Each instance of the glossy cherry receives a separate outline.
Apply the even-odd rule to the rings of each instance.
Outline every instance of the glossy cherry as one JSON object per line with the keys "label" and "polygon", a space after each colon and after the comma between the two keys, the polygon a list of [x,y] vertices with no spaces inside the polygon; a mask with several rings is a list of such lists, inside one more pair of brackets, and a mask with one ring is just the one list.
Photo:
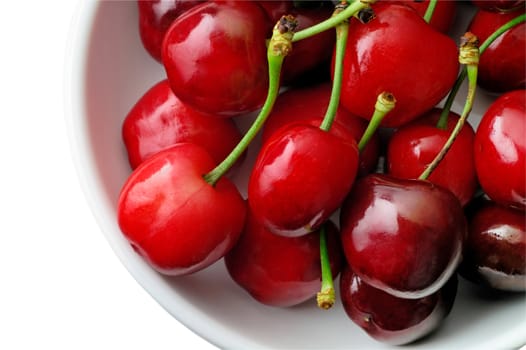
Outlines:
{"label": "glossy cherry", "polygon": [[154,154],[179,142],[190,142],[204,147],[217,164],[226,157],[241,139],[241,134],[232,120],[225,118],[220,118],[197,111],[181,102],[172,92],[167,80],[163,80],[154,85],[139,99],[126,116],[122,126],[122,135],[127,151],[130,164],[133,169]]}
{"label": "glossy cherry", "polygon": [[504,12],[513,11],[522,8],[526,5],[526,0],[471,0],[471,2],[479,8],[486,11],[500,12]]}
{"label": "glossy cherry", "polygon": [[260,107],[265,99],[268,85],[267,58],[265,45],[268,32],[268,19],[261,7],[254,2],[240,1],[213,1],[196,6],[175,20],[167,32],[163,43],[162,58],[165,70],[172,89],[179,99],[196,109],[212,114],[227,116],[234,116],[253,111]]}
{"label": "glossy cherry", "polygon": [[353,184],[357,171],[359,157],[356,142],[352,136],[340,137],[349,134],[336,132],[338,125],[333,125],[330,133],[309,124],[294,124],[271,136],[261,149],[251,173],[248,186],[248,199],[250,207],[257,219],[273,232],[287,236],[299,236],[315,230],[336,211]]}
{"label": "glossy cherry", "polygon": [[340,282],[340,293],[344,309],[349,318],[370,336],[379,341],[394,345],[399,345],[411,343],[431,333],[441,326],[444,320],[449,314],[456,298],[458,282],[457,275],[453,274],[447,283],[438,291],[425,297],[414,299],[407,299],[399,298],[371,286],[366,283],[347,266],[341,273]]}
{"label": "glossy cherry", "polygon": [[376,17],[364,25],[358,21],[351,21],[349,29],[349,37],[343,65],[343,82],[341,96],[341,105],[361,118],[370,119],[373,113],[377,96],[384,91],[392,93],[396,99],[396,106],[381,123],[385,126],[399,126],[418,117],[435,106],[449,91],[456,79],[459,67],[457,46],[452,39],[429,26],[414,9],[403,4],[380,2],[372,5]]}
{"label": "glossy cherry", "polygon": [[507,291],[526,291],[526,211],[500,205],[492,201],[482,200],[481,204],[476,202],[476,208],[469,217],[469,231],[468,238],[465,244],[463,260],[459,269],[461,275],[474,282],[495,289]]}
{"label": "glossy cherry", "polygon": [[454,272],[460,260],[463,241],[466,235],[466,221],[459,201],[450,191],[426,181],[398,179],[386,175],[374,174],[358,180],[344,203],[340,213],[340,224],[343,247],[348,262],[359,277],[372,286],[402,298],[420,298],[434,293],[444,285]]}
{"label": "glossy cherry", "polygon": [[[479,86],[491,92],[500,93],[517,89],[522,89],[526,88],[526,40],[526,23],[523,22],[505,32],[492,43],[484,52],[480,57],[478,79]],[[476,12],[469,26],[468,30],[476,35],[481,43],[485,40],[497,29],[506,23],[524,12],[524,8],[519,10],[503,13],[480,10]]]}
{"label": "glossy cherry", "polygon": [[[329,83],[324,83],[311,86],[291,89],[286,91],[280,95],[275,104],[271,114],[265,124],[262,133],[262,142],[265,143],[268,138],[282,127],[295,123],[301,122],[310,124],[314,126],[320,126],[328,106],[331,92],[331,87]],[[334,122],[348,130],[356,141],[358,143],[364,132],[367,126],[366,121],[361,118],[355,116],[343,108],[338,108]],[[380,143],[378,135],[376,133],[369,141],[363,150],[360,154],[359,173],[362,175],[374,171],[377,165],[380,149]]]}
{"label": "glossy cherry", "polygon": [[[315,297],[320,288],[321,275],[320,258],[320,236],[319,231],[300,237],[285,237],[274,234],[261,225],[249,211],[244,231],[234,247],[225,257],[225,263],[228,271],[233,280],[259,302],[267,305],[283,307],[293,306]],[[327,244],[333,278],[338,275],[344,260],[337,229],[333,222],[326,222]]]}
{"label": "glossy cherry", "polygon": [[[458,5],[456,1],[446,0],[438,0],[429,23],[432,27],[441,32],[447,34],[450,30],[456,18]],[[430,2],[429,0],[379,0],[382,1],[397,2],[413,8],[422,17],[424,17]]]}
{"label": "glossy cherry", "polygon": [[476,132],[474,144],[474,157],[478,180],[485,193],[493,200],[504,205],[509,205],[526,208],[526,90],[517,90],[503,94],[493,102],[483,116]]}
{"label": "glossy cherry", "polygon": [[189,9],[198,4],[203,2],[203,0],[138,0],[139,32],[140,38],[143,45],[147,52],[157,61],[161,62],[161,49],[163,40],[166,32],[174,20]]}
{"label": "glossy cherry", "polygon": [[[424,116],[400,128],[392,135],[388,145],[387,154],[387,172],[393,176],[408,179],[417,179],[441,150],[449,137],[459,118],[458,114],[450,111],[445,130],[436,126],[443,110],[435,108]],[[463,206],[470,201],[478,186],[474,162],[473,147],[475,133],[470,124],[466,123],[450,149],[440,163],[433,171],[427,180],[446,188],[456,195]]]}
{"label": "glossy cherry", "polygon": [[122,188],[118,204],[118,223],[122,232],[137,252],[142,255],[158,272],[169,275],[184,275],[198,271],[212,264],[224,256],[236,242],[243,228],[246,212],[246,204],[234,184],[222,177],[213,187],[203,179],[203,175],[210,171],[215,165],[213,158],[201,147],[190,143],[180,143],[168,149],[160,152],[143,162],[131,175]]}

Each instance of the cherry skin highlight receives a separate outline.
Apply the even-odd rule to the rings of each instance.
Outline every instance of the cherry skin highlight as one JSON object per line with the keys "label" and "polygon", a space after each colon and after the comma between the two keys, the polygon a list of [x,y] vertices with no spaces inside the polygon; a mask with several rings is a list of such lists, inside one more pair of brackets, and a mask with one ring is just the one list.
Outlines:
{"label": "cherry skin highlight", "polygon": [[391,93],[396,99],[396,106],[382,121],[383,126],[396,127],[411,121],[434,107],[449,91],[456,80],[459,66],[457,46],[452,39],[429,26],[412,8],[396,3],[385,3],[381,1],[372,5],[376,17],[364,25],[358,21],[351,21],[349,28],[349,36],[343,64],[343,78],[341,96],[342,106],[359,117],[370,119],[373,114],[377,96],[386,91]]}
{"label": "cherry skin highlight", "polygon": [[241,139],[241,134],[231,119],[220,118],[197,111],[182,103],[172,92],[167,80],[163,80],[154,85],[139,99],[126,116],[122,126],[122,132],[123,140],[127,150],[130,166],[134,169],[146,159],[160,151],[181,142],[190,142],[204,147],[213,158],[216,164],[222,161],[231,151]]}
{"label": "cherry skin highlight", "polygon": [[342,137],[335,131],[338,127],[334,123],[330,133],[308,124],[295,124],[273,135],[261,148],[249,179],[248,192],[249,205],[257,219],[271,231],[286,236],[299,236],[315,230],[332,215],[340,205],[353,183],[356,176],[359,156],[355,140],[350,136]]}
{"label": "cherry skin highlight", "polygon": [[[277,235],[269,231],[255,219],[249,210],[245,227],[240,238],[234,247],[225,257],[225,263],[229,274],[236,283],[250,294],[254,299],[263,304],[279,307],[288,307],[302,303],[315,297],[320,288],[321,275],[320,258],[320,236],[319,231],[299,237],[285,237]],[[332,275],[334,278],[338,275],[343,263],[343,255],[337,229],[333,222],[326,222],[326,229],[328,253],[330,259]]]}
{"label": "cherry skin highlight", "polygon": [[268,82],[266,41],[268,30],[268,20],[261,7],[254,2],[240,1],[228,1],[226,2],[208,2],[194,7],[175,20],[167,33],[163,42],[162,59],[170,85],[176,96],[185,103],[200,111],[229,117],[244,114],[258,109],[264,102],[267,92]]}
{"label": "cherry skin highlight", "polygon": [[516,90],[502,95],[492,103],[483,116],[476,132],[474,144],[474,156],[478,180],[485,193],[493,200],[504,205],[510,205],[526,209],[526,90]]}
{"label": "cherry skin highlight", "polygon": [[[396,130],[390,139],[387,151],[387,163],[388,173],[395,177],[410,179],[417,179],[441,150],[449,137],[459,118],[458,114],[450,111],[446,129],[441,129],[436,126],[441,114],[442,109],[434,109],[420,118]],[[475,133],[472,127],[466,122],[447,154],[433,171],[427,180],[448,189],[457,196],[462,205],[466,205],[472,198],[478,186],[474,162],[473,148]]]}
{"label": "cherry skin highlight", "polygon": [[221,258],[232,248],[242,231],[246,213],[246,204],[234,184],[225,178],[220,179],[213,187],[204,180],[203,176],[215,166],[213,159],[202,147],[189,143],[180,143],[168,149],[160,152],[143,162],[130,176],[121,190],[118,203],[118,221],[121,231],[138,253],[145,258],[154,269],[163,274],[178,276],[192,273],[207,267]]}
{"label": "cherry skin highlight", "polygon": [[458,200],[450,191],[426,181],[398,179],[386,175],[376,174],[359,179],[346,199],[340,211],[340,224],[343,248],[348,262],[359,277],[368,284],[400,298],[420,298],[434,293],[442,287],[455,271],[460,261],[463,241],[467,234],[466,222],[462,208]]}
{"label": "cherry skin highlight", "polygon": [[482,203],[476,203],[477,207],[469,217],[469,232],[464,251],[464,257],[459,269],[462,276],[475,283],[498,290],[521,292],[526,291],[526,214],[523,210],[500,205],[492,201],[482,200]]}
{"label": "cherry skin highlight", "polygon": [[366,283],[347,266],[342,272],[340,278],[340,292],[344,309],[349,318],[369,335],[376,340],[393,345],[401,345],[413,342],[431,333],[440,327],[452,308],[456,297],[458,282],[457,275],[453,274],[447,283],[436,293],[417,299],[407,299],[399,298],[371,286]]}

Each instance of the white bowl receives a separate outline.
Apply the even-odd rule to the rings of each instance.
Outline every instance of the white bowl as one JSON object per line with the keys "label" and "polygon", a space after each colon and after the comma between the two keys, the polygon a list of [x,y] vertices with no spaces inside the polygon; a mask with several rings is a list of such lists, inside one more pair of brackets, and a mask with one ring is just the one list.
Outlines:
{"label": "white bowl", "polygon": [[[67,77],[69,86],[68,107],[70,112],[68,123],[74,156],[82,186],[96,218],[110,245],[134,278],[174,317],[201,336],[221,348],[260,349],[317,349],[356,348],[361,349],[388,348],[372,339],[347,318],[339,301],[330,311],[320,311],[312,301],[296,307],[284,309],[263,306],[254,301],[229,278],[222,261],[199,273],[181,278],[167,278],[156,273],[134,252],[121,234],[116,221],[116,203],[121,186],[130,172],[121,136],[121,123],[134,102],[151,86],[165,76],[162,67],[144,51],[138,36],[136,1],[82,1],[73,25]],[[509,298],[495,298],[480,291],[461,279],[457,298],[453,310],[442,327],[433,335],[407,347],[431,349],[487,349],[516,348],[526,343],[526,299],[522,293]],[[477,119],[492,99],[480,92],[472,119],[477,124]],[[462,101],[454,103],[453,110],[460,112],[463,104]],[[462,90],[458,96],[465,96]],[[466,25],[466,19],[460,25]]]}

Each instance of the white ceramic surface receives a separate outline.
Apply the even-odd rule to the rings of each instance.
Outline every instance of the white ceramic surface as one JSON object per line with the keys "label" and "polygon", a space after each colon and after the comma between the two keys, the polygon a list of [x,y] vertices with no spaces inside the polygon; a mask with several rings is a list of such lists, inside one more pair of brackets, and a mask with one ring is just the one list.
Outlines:
{"label": "white ceramic surface", "polygon": [[[230,280],[221,261],[202,272],[182,278],[166,278],[154,272],[130,247],[121,235],[116,222],[116,204],[119,191],[129,172],[125,151],[120,136],[120,129],[123,118],[134,103],[149,87],[164,77],[162,67],[147,55],[140,43],[137,26],[137,10],[135,1],[85,1],[80,3],[80,7],[74,20],[66,75],[70,88],[68,92],[68,127],[80,180],[88,201],[106,238],[118,257],[138,282],[171,314],[188,327],[220,348],[243,349],[381,349],[389,347],[371,339],[346,317],[339,301],[330,312],[319,311],[314,304],[309,302],[289,309],[278,309],[258,304]],[[444,325],[433,335],[406,348],[415,349],[487,349],[516,348],[526,343],[526,299],[522,293],[508,298],[498,298],[484,292],[461,280],[459,293],[453,310]],[[480,91],[472,117],[475,126],[480,115],[491,101],[491,97]],[[454,103],[453,109],[460,113],[462,101]],[[465,26],[469,17],[466,16],[457,26]],[[250,148],[249,159],[254,153],[254,147]],[[244,172],[251,165],[247,161]],[[465,89],[458,95],[463,98]]]}

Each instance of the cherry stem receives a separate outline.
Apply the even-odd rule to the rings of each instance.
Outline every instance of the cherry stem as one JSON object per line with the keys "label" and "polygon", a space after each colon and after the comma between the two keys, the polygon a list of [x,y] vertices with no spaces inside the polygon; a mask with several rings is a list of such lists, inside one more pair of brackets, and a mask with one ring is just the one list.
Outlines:
{"label": "cherry stem", "polygon": [[[347,42],[349,25],[347,20],[345,20],[336,26],[336,39],[335,54],[334,75],[329,103],[326,113],[319,128],[325,131],[329,131],[335,119],[340,100],[341,88],[343,78],[342,69],[345,50]],[[342,2],[342,6],[337,6],[332,16],[334,16],[343,11],[345,7]]]}
{"label": "cherry stem", "polygon": [[462,113],[448,139],[441,150],[433,160],[426,168],[419,177],[420,180],[426,180],[443,159],[453,144],[456,138],[462,129],[471,111],[475,97],[475,93],[477,85],[478,66],[480,54],[478,39],[474,34],[467,32],[462,38],[460,46],[459,62],[465,66],[468,78],[468,91],[464,107]]}
{"label": "cherry stem", "polygon": [[430,0],[428,6],[424,15],[423,18],[427,23],[430,23],[431,20],[437,4],[437,0]]}
{"label": "cherry stem", "polygon": [[297,23],[296,19],[292,16],[288,15],[281,18],[275,26],[273,30],[273,34],[268,46],[267,53],[269,81],[267,96],[265,101],[258,115],[249,129],[240,141],[227,157],[211,171],[204,176],[205,181],[214,186],[219,179],[228,171],[248,147],[264,124],[274,105],[276,99],[279,93],[281,69],[284,58],[289,54],[292,48],[292,39]]}
{"label": "cherry stem", "polygon": [[317,302],[319,308],[327,310],[332,307],[335,301],[335,294],[334,283],[330,263],[328,252],[326,234],[325,225],[322,225],[320,229],[320,252],[321,274],[322,275],[321,288],[320,292],[317,293]]}
{"label": "cherry stem", "polygon": [[396,101],[394,95],[388,92],[383,92],[377,96],[377,100],[375,106],[375,110],[369,122],[367,127],[358,144],[358,148],[360,152],[365,148],[369,141],[376,131],[380,125],[385,116],[395,107]]}
{"label": "cherry stem", "polygon": [[[454,100],[459,90],[461,85],[465,79],[467,75],[467,67],[464,67],[458,77],[447,98],[436,126],[442,130],[446,130],[448,117]],[[497,38],[510,29],[526,21],[526,14],[524,13],[520,15],[509,21],[500,27],[494,32],[480,45],[479,50],[479,54],[482,55],[483,53]]]}
{"label": "cherry stem", "polygon": [[317,24],[304,29],[297,32],[291,42],[296,42],[318,34],[322,32],[330,29],[335,27],[342,22],[355,15],[360,11],[368,7],[378,0],[352,0],[349,4],[345,9],[336,15],[334,15],[327,19]]}

